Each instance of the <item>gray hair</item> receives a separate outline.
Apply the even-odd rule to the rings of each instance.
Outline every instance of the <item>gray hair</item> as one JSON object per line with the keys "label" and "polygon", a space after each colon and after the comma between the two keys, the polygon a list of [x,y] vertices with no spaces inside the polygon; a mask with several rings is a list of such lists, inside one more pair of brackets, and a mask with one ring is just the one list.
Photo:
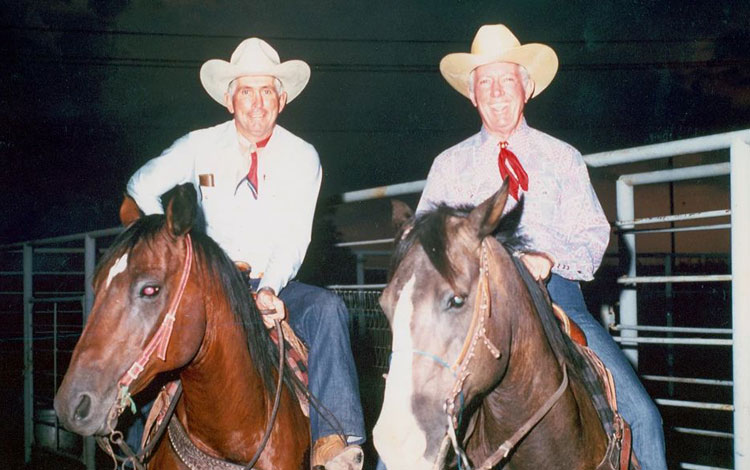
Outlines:
{"label": "gray hair", "polygon": [[[527,69],[523,66],[519,64],[515,64],[518,68],[522,81],[524,88],[528,86],[529,81],[531,80],[530,75]],[[472,69],[469,75],[468,86],[469,93],[472,94],[474,91],[474,80],[475,72],[476,68]]]}
{"label": "gray hair", "polygon": [[[230,82],[227,88],[227,93],[232,99],[237,88],[237,78]],[[280,96],[284,91],[283,84],[278,78],[274,77],[274,85],[278,95]]]}

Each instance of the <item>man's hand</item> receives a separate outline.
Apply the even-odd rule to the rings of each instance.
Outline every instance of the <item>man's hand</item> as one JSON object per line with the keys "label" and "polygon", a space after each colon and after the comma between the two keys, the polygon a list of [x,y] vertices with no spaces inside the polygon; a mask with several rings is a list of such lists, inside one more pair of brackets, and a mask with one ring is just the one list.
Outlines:
{"label": "man's hand", "polygon": [[265,287],[260,289],[257,293],[255,301],[261,315],[262,320],[267,328],[274,328],[274,320],[283,321],[286,317],[286,308],[284,303],[275,293],[270,287]]}
{"label": "man's hand", "polygon": [[540,281],[546,280],[550,273],[552,267],[554,263],[547,255],[534,253],[524,253],[521,257],[521,259],[528,270],[535,280]]}

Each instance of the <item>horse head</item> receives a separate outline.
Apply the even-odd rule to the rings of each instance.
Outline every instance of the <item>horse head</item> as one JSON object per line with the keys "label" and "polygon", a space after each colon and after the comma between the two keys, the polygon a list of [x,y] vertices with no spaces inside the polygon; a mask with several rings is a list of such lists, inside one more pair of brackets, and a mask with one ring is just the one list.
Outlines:
{"label": "horse head", "polygon": [[202,300],[191,272],[192,247],[189,233],[193,227],[196,211],[196,193],[192,185],[182,185],[165,195],[165,214],[145,216],[133,221],[133,210],[129,211],[131,224],[120,236],[98,264],[93,281],[95,301],[82,334],[74,350],[69,368],[55,397],[55,408],[62,424],[70,430],[83,435],[106,434],[113,430],[119,413],[131,403],[130,395],[142,389],[159,373],[180,368],[193,359],[200,347],[206,327]]}
{"label": "horse head", "polygon": [[[394,224],[400,227],[391,278],[380,299],[380,303],[389,321],[393,335],[392,353],[382,411],[374,431],[374,444],[389,470],[408,469],[426,470],[435,468],[435,462],[444,458],[447,450],[445,437],[447,428],[466,429],[466,423],[459,423],[464,411],[472,406],[473,402],[500,380],[506,369],[511,345],[509,315],[500,315],[491,322],[483,321],[484,314],[489,315],[490,292],[487,282],[488,250],[502,254],[503,267],[494,266],[493,285],[504,270],[513,270],[511,257],[489,236],[498,230],[515,233],[517,218],[507,228],[502,216],[507,198],[507,184],[496,193],[471,211],[443,207],[415,218],[401,205],[394,204]],[[464,365],[468,359],[481,374],[470,374]],[[492,306],[493,310],[513,307]]]}

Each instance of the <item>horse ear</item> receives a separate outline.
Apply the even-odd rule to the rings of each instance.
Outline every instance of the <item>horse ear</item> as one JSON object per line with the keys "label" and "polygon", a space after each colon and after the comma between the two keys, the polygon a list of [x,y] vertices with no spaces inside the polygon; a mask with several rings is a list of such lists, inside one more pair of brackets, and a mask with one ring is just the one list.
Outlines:
{"label": "horse ear", "polygon": [[414,216],[414,213],[410,207],[405,203],[399,200],[394,199],[391,200],[392,210],[392,224],[396,232],[400,231],[403,226]]}
{"label": "horse ear", "polygon": [[126,194],[125,196],[119,210],[119,217],[121,222],[123,226],[128,226],[140,218],[144,214],[140,210],[133,198]]}
{"label": "horse ear", "polygon": [[508,179],[506,178],[499,190],[470,212],[468,219],[471,227],[475,229],[479,239],[481,240],[492,233],[497,227],[502,215],[507,200],[508,192]]}
{"label": "horse ear", "polygon": [[166,200],[166,209],[165,211],[168,229],[175,237],[183,235],[190,231],[193,227],[196,218],[197,204],[197,194],[193,184],[188,183],[177,186],[161,197]]}

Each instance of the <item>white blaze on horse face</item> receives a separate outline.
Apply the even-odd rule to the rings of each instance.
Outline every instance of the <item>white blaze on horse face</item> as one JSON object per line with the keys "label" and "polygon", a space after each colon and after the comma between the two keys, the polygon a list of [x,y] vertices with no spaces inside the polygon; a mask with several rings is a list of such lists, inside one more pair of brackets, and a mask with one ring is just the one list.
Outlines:
{"label": "white blaze on horse face", "polygon": [[387,378],[382,411],[373,433],[375,447],[389,470],[406,469],[410,470],[431,469],[433,465],[424,458],[426,447],[426,437],[419,425],[412,409],[411,402],[413,394],[413,343],[411,333],[411,322],[414,310],[412,300],[416,276],[412,275],[401,291],[394,313],[392,328],[393,336],[391,362]]}
{"label": "white blaze on horse face", "polygon": [[106,282],[106,288],[109,288],[111,281],[119,274],[125,271],[127,267],[128,254],[125,253],[113,264],[109,271],[108,276]]}

